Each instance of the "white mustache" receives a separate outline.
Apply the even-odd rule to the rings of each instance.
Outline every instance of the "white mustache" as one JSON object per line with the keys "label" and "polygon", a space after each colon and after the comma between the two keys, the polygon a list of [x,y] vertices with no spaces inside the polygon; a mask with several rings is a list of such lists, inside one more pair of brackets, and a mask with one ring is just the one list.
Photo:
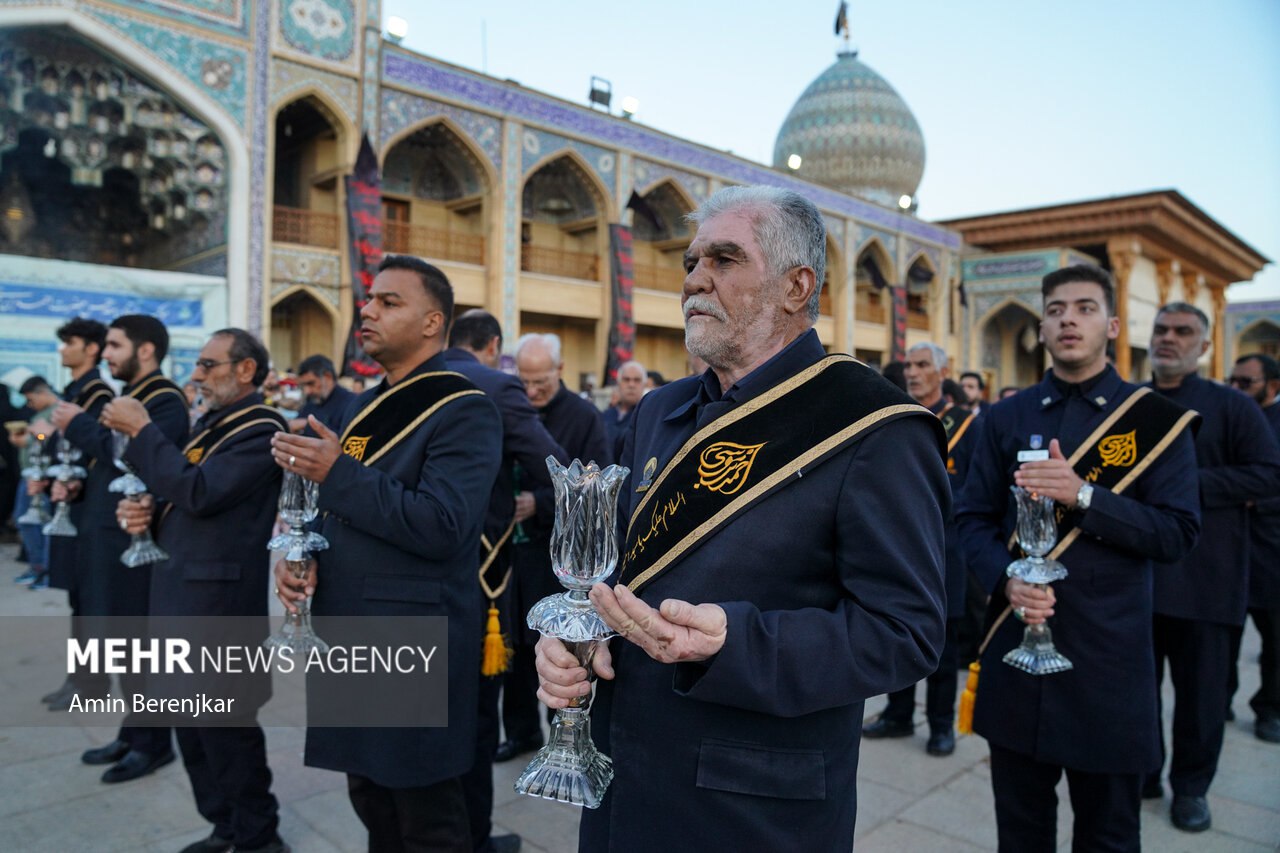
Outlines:
{"label": "white mustache", "polygon": [[727,316],[719,305],[706,297],[696,296],[691,296],[686,302],[684,306],[684,316],[687,321],[691,312],[696,311],[709,315],[720,321],[727,321]]}

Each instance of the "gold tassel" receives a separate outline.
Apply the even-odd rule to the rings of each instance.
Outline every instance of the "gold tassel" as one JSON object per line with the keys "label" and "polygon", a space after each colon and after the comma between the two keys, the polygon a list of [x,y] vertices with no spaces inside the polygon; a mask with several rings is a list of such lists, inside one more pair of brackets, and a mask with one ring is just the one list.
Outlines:
{"label": "gold tassel", "polygon": [[513,652],[507,645],[500,629],[499,610],[492,604],[488,610],[488,618],[483,650],[482,675],[491,677],[504,673],[508,668]]}
{"label": "gold tassel", "polygon": [[972,727],[977,688],[981,666],[979,661],[975,661],[970,664],[966,685],[961,695],[957,723],[957,731],[962,735],[972,734]]}

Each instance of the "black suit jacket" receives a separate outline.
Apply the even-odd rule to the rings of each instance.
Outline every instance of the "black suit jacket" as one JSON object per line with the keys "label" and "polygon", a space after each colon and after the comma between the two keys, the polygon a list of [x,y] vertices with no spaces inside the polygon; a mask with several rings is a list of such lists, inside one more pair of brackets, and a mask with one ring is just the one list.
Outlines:
{"label": "black suit jacket", "polygon": [[[591,730],[602,750],[612,757],[616,776],[600,809],[583,812],[580,839],[582,851],[667,851],[675,847],[682,850],[849,851],[853,842],[859,738],[865,698],[913,684],[935,670],[944,638],[943,517],[949,510],[949,492],[938,442],[941,428],[923,407],[917,413],[885,421],[743,512],[641,590],[641,598],[655,608],[666,598],[721,604],[728,616],[727,638],[720,652],[708,662],[674,665],[658,664],[631,642],[612,640],[616,680],[598,682]],[[619,503],[624,519],[638,503],[646,461],[655,458],[658,472],[697,428],[702,408],[732,410],[826,356],[812,330],[739,383],[731,404],[715,390],[704,408],[700,385],[716,382],[713,374],[680,380],[647,394],[635,411],[621,462],[632,470]],[[885,382],[865,367],[860,382]]]}
{"label": "black suit jacket", "polygon": [[[1003,656],[1021,642],[1024,626],[1014,618],[1006,618],[983,654],[973,729],[992,743],[1041,761],[1093,773],[1140,773],[1158,770],[1160,763],[1152,633],[1153,561],[1178,560],[1192,548],[1200,531],[1199,502],[1194,479],[1194,446],[1187,430],[1120,495],[1096,486],[1090,508],[1078,517],[1081,534],[1061,558],[1069,577],[1052,584],[1056,595],[1055,613],[1049,623],[1057,649],[1075,665],[1071,671],[1036,677],[1002,663]],[[981,432],[955,517],[970,568],[989,591],[1004,583],[1011,557],[1008,544],[1017,519],[1011,487],[1019,451],[1029,447],[1032,434],[1041,436],[1045,445],[1056,437],[1067,457],[1122,403],[1138,389],[1109,368],[1085,396],[1064,397],[1048,374],[1042,382],[984,409]]]}
{"label": "black suit jacket", "polygon": [[[171,555],[168,561],[157,564],[151,576],[150,611],[154,623],[181,626],[182,620],[168,617],[236,616],[231,635],[221,638],[254,649],[269,635],[268,612],[270,557],[267,548],[275,517],[281,477],[270,451],[272,436],[287,425],[277,412],[263,408],[247,415],[245,423],[258,422],[230,435],[196,465],[154,423],[145,427],[130,443],[125,455],[157,500],[154,522],[156,543]],[[265,672],[231,675],[236,682],[232,692],[244,702],[237,710],[257,708],[270,696],[270,676]],[[193,429],[197,438],[203,431],[263,403],[262,395],[255,393],[203,417]],[[209,695],[220,695],[213,678],[201,683]]]}
{"label": "black suit jacket", "polygon": [[[79,561],[83,573],[78,579],[81,609],[85,615],[142,616],[147,614],[151,566],[127,568],[120,561],[120,555],[129,547],[130,537],[119,528],[115,513],[120,496],[109,492],[108,484],[122,473],[114,467],[111,452],[111,431],[87,413],[81,413],[68,424],[66,436],[90,458],[94,460],[84,487],[85,497],[84,526],[80,534],[93,543],[85,559]],[[144,404],[155,427],[172,443],[179,446],[185,444],[190,423],[187,403],[179,388],[177,393],[164,392],[153,397]],[[156,371],[138,379],[123,390],[126,395],[144,382],[162,374]]]}
{"label": "black suit jacket", "polygon": [[1202,533],[1194,549],[1180,560],[1157,566],[1155,577],[1155,612],[1169,616],[1243,626],[1249,597],[1249,567],[1250,513],[1247,504],[1280,495],[1280,444],[1256,403],[1238,391],[1191,374],[1175,389],[1159,390],[1172,400],[1201,414],[1202,421],[1195,438],[1196,470],[1186,472],[1189,477],[1197,473],[1202,510]]}
{"label": "black suit jacket", "polygon": [[[85,501],[83,494],[69,507],[71,520],[81,534],[74,537],[49,537],[49,558],[50,586],[71,591],[76,589],[82,539],[87,558],[92,543],[85,535]],[[85,400],[86,387],[95,380],[103,386],[98,368],[94,368],[64,387],[62,400],[84,405],[87,416],[96,420],[107,403],[115,395],[108,386],[103,388],[107,394],[90,393]],[[87,468],[96,467],[97,462],[85,458],[81,463]]]}
{"label": "black suit jacket", "polygon": [[[492,402],[482,395],[468,395],[449,402],[371,466],[340,455],[319,490],[320,508],[325,514],[321,530],[330,547],[318,554],[317,586],[312,608],[317,633],[325,638],[325,616],[431,615],[448,617],[448,728],[309,728],[304,759],[308,765],[360,775],[390,788],[421,787],[463,774],[474,761],[482,628],[480,596],[476,595],[479,542],[485,512],[501,460],[502,422]],[[361,394],[343,419],[342,427],[387,389],[385,382]],[[442,354],[437,354],[409,374],[449,369]]]}

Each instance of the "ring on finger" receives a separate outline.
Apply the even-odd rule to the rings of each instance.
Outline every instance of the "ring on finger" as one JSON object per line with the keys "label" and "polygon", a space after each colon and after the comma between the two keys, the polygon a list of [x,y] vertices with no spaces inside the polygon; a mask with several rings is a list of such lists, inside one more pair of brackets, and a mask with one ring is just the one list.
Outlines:
{"label": "ring on finger", "polygon": [[288,468],[294,468],[296,461],[296,456],[290,455],[288,462]]}
{"label": "ring on finger", "polygon": [[1021,607],[1015,607],[1013,610],[1014,615],[1021,621],[1025,621],[1026,615],[1025,609]]}

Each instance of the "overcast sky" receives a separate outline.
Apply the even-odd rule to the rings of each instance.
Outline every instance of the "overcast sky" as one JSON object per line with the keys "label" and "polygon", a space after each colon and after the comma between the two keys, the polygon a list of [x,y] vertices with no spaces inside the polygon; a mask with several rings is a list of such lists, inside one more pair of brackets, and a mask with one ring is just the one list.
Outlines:
{"label": "overcast sky", "polygon": [[[895,86],[916,115],[924,134],[928,161],[918,194],[921,218],[936,219],[1174,187],[1269,259],[1280,258],[1280,8],[1279,0],[1075,0],[1069,4],[1035,0],[851,0],[849,16],[858,56]],[[592,74],[612,81],[615,113],[623,96],[639,98],[637,122],[769,164],[777,132],[798,95],[833,61],[841,43],[832,33],[838,0],[649,0],[645,2],[384,0],[384,16],[398,15],[410,22],[405,47],[583,104]],[[1231,299],[1280,299],[1280,272],[1273,263],[1251,284],[1231,288]]]}

